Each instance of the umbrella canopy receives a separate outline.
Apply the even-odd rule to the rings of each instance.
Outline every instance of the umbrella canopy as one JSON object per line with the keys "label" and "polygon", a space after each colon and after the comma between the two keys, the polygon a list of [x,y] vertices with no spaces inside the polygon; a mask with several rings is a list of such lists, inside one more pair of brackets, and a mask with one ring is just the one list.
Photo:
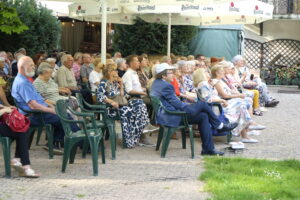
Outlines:
{"label": "umbrella canopy", "polygon": [[69,7],[69,17],[89,21],[95,21],[102,22],[101,47],[101,58],[105,63],[106,49],[106,23],[134,24],[134,20],[137,16],[150,23],[160,23],[168,25],[168,50],[167,54],[170,55],[170,47],[171,25],[195,25],[193,26],[206,25],[235,24],[248,24],[259,23],[267,20],[272,19],[273,6],[256,0],[235,0],[234,2],[231,0],[84,0],[50,0],[53,1],[61,1],[74,2]]}

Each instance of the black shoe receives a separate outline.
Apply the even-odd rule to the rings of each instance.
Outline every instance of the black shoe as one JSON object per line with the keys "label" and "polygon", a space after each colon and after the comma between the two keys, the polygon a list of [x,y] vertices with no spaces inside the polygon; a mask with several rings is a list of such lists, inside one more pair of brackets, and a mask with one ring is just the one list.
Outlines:
{"label": "black shoe", "polygon": [[209,152],[202,151],[201,154],[202,155],[215,156],[213,155],[222,156],[224,155],[224,152],[219,152],[221,151],[212,150],[214,151],[207,151]]}
{"label": "black shoe", "polygon": [[268,102],[265,104],[265,107],[273,107],[278,106],[276,105],[280,102],[277,100],[273,100]]}
{"label": "black shoe", "polygon": [[238,124],[236,121],[235,123],[231,123],[223,124],[223,127],[220,129],[218,129],[218,132],[223,132],[230,131],[237,127],[238,125]]}

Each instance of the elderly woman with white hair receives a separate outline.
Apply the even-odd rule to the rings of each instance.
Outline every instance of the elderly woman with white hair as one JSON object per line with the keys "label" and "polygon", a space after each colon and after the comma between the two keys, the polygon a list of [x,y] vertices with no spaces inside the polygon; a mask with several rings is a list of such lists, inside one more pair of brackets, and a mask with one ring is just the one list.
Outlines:
{"label": "elderly woman with white hair", "polygon": [[241,55],[236,55],[232,60],[232,62],[235,66],[237,69],[237,73],[240,79],[240,81],[244,88],[249,89],[256,89],[259,91],[260,95],[260,104],[261,106],[272,107],[276,106],[279,102],[279,101],[273,98],[269,95],[269,93],[268,89],[266,85],[258,76],[254,76],[254,74],[251,74],[249,69],[246,65],[246,63],[244,59]]}
{"label": "elderly woman with white hair", "polygon": [[39,76],[37,77],[33,83],[33,84],[39,93],[44,97],[45,101],[49,104],[55,105],[58,100],[63,99],[68,99],[68,97],[60,95],[60,93],[69,95],[72,93],[71,92],[68,88],[60,87],[56,84],[52,78],[53,70],[52,66],[48,63],[46,62],[42,62],[39,66],[37,72]]}
{"label": "elderly woman with white hair", "polygon": [[53,79],[55,77],[57,72],[59,68],[57,64],[56,66],[56,58],[54,58],[50,57],[45,60],[49,63],[53,70],[52,77]]}
{"label": "elderly woman with white hair", "polygon": [[196,97],[196,93],[194,92],[194,88],[193,83],[192,76],[190,72],[186,61],[182,60],[180,61],[178,61],[177,64],[178,70],[176,70],[175,75],[179,83],[179,87],[180,95],[183,99],[184,101],[193,102]]}

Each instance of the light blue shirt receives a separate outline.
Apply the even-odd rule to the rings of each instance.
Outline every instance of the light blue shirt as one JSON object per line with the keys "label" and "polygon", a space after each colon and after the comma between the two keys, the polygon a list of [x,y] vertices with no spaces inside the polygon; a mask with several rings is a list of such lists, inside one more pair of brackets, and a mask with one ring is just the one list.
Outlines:
{"label": "light blue shirt", "polygon": [[[28,105],[29,102],[33,100],[38,101],[36,102],[42,105],[47,106],[48,106],[45,102],[43,98],[37,91],[33,85],[26,77],[19,73],[18,74],[15,78],[12,88],[12,95],[13,97],[16,101],[19,107],[26,110],[31,110],[31,109]],[[27,114],[21,110],[18,110],[23,114]]]}

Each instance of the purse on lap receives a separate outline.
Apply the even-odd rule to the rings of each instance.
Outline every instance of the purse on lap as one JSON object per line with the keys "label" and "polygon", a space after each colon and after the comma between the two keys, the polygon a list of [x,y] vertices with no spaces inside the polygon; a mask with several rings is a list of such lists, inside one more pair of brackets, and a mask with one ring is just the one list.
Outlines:
{"label": "purse on lap", "polygon": [[22,114],[16,109],[13,109],[11,113],[4,113],[1,117],[1,121],[7,125],[11,130],[15,132],[19,132],[21,133],[23,132],[27,132],[29,128],[30,124],[30,122],[28,118]]}
{"label": "purse on lap", "polygon": [[[124,97],[126,96],[122,96],[119,94],[120,95],[111,96],[113,97],[108,96],[106,97],[114,101],[115,102],[117,102],[120,106],[124,106],[128,105],[128,102],[126,98]],[[107,84],[106,88],[106,92],[109,93],[110,91],[109,85]]]}

